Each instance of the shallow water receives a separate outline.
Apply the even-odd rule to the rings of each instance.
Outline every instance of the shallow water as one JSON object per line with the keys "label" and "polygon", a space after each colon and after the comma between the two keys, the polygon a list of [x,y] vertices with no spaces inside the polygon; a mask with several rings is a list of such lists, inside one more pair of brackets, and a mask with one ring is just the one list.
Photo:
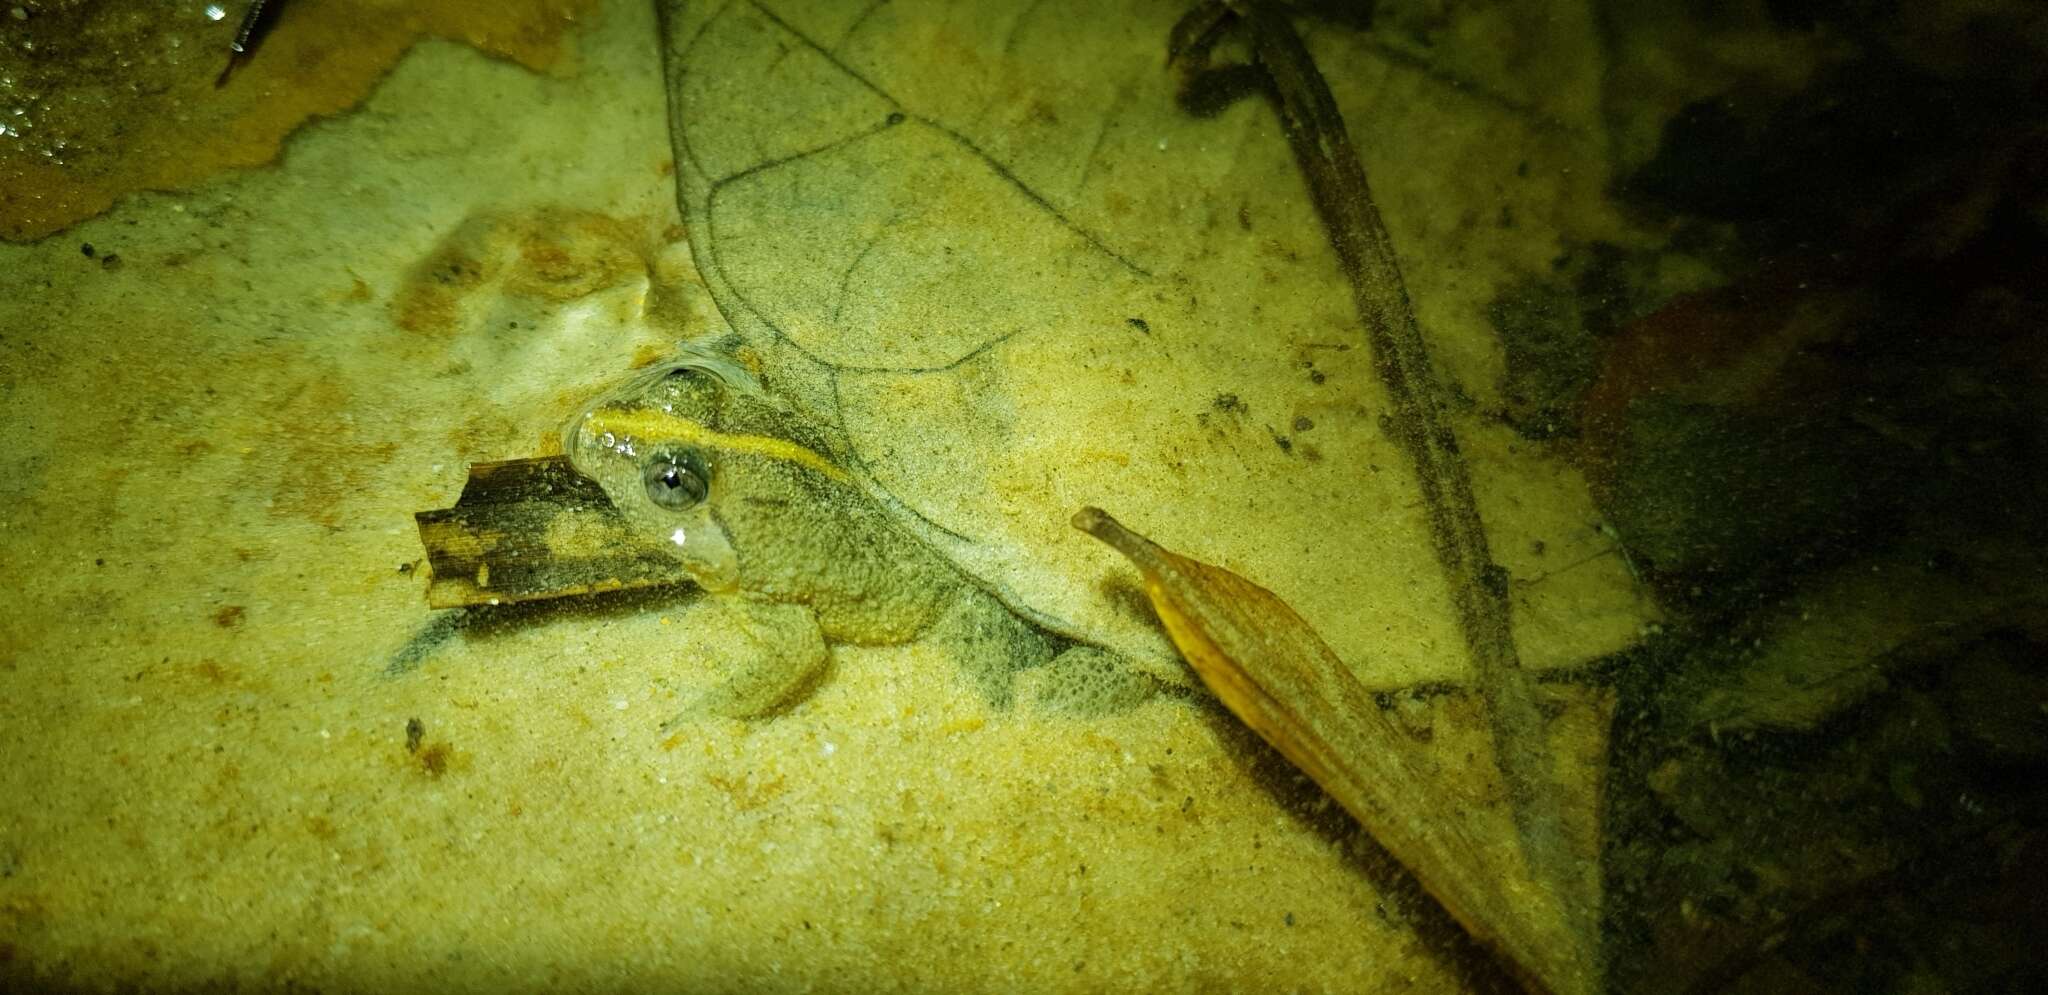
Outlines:
{"label": "shallow water", "polygon": [[[1194,688],[1116,557],[1066,524],[1080,504],[1102,504],[1158,540],[1268,586],[1319,629],[1443,783],[1398,814],[1431,825],[1492,812],[1509,852],[1564,854],[1597,959],[1587,990],[2000,990],[2041,967],[2027,945],[2048,745],[2041,507],[2043,190],[2038,29],[2021,9],[1872,17],[1381,5],[1370,28],[1298,21],[1370,176],[1510,612],[1514,680],[1543,688],[1538,736],[1516,740],[1434,537],[1431,496],[1400,438],[1400,412],[1271,106],[1247,98],[1206,119],[1180,113],[1160,53],[1180,8],[1158,3],[1098,21],[1048,5],[524,5],[501,16],[433,3],[349,39],[342,4],[286,3],[246,66],[212,90],[237,11],[164,4],[156,20],[25,3],[0,91],[23,107],[0,155],[1,568],[13,580],[0,631],[0,981],[18,988],[1101,990],[1511,990],[1513,974],[1428,897],[1426,883],[1201,691],[1081,715],[1040,707],[1048,671],[1020,672],[1014,702],[991,699],[943,639],[834,648],[817,684],[772,717],[668,722],[706,683],[704,660],[732,642],[719,602],[686,586],[436,612],[413,513],[453,504],[471,463],[554,453],[563,423],[632,369],[718,338],[834,433],[827,442],[970,576],[1040,624],[1126,652],[1164,680]],[[196,124],[93,130],[123,113]]]}

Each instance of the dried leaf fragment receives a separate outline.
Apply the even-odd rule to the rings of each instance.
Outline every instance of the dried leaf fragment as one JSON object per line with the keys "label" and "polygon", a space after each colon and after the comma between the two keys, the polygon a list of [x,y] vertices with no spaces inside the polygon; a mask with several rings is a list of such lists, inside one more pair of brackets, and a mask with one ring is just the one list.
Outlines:
{"label": "dried leaf fragment", "polygon": [[[1601,974],[1597,926],[1597,762],[1561,782],[1579,789],[1566,847],[1575,857],[1572,869],[1541,867],[1521,841],[1510,793],[1478,710],[1445,709],[1436,719],[1446,728],[1433,745],[1419,745],[1302,618],[1276,595],[1229,571],[1169,552],[1092,506],[1077,513],[1072,523],[1123,553],[1139,570],[1149,599],[1176,646],[1202,679],[1230,710],[1312,778],[1386,847],[1476,940],[1496,950],[1531,990],[1570,993],[1599,991]],[[1559,755],[1594,756],[1604,752],[1607,697],[1576,692],[1546,734]]]}
{"label": "dried leaf fragment", "polygon": [[[1333,682],[1357,682],[1305,621],[1275,595],[1233,573],[1173,553],[1128,530],[1101,509],[1089,507],[1076,514],[1073,524],[1122,552],[1141,571],[1147,595],[1176,646],[1209,687],[1238,717],[1326,788],[1341,778],[1342,760],[1330,754],[1328,739],[1317,734],[1299,703],[1326,693]],[[1236,660],[1248,657],[1271,663],[1257,680]]]}
{"label": "dried leaf fragment", "polygon": [[427,597],[434,608],[519,602],[683,583],[688,579],[677,561],[639,543],[599,486],[575,472],[565,456],[475,463],[455,507],[417,512],[415,518],[433,575]]}

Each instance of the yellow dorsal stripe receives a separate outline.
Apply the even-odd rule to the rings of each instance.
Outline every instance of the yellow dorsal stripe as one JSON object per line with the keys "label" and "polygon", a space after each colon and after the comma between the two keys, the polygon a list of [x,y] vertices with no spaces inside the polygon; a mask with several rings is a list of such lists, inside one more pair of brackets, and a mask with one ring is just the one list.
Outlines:
{"label": "yellow dorsal stripe", "polygon": [[684,442],[715,450],[742,452],[800,464],[836,481],[847,482],[849,478],[846,472],[815,451],[787,440],[762,435],[737,435],[718,432],[691,421],[657,410],[597,410],[586,416],[583,431],[641,440],[649,443]]}

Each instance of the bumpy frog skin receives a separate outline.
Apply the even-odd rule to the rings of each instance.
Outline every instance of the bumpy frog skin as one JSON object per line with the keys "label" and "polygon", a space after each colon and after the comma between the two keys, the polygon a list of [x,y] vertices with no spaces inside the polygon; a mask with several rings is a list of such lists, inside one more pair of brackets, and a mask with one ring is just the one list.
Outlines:
{"label": "bumpy frog skin", "polygon": [[564,430],[564,450],[578,471],[597,481],[637,533],[675,557],[706,592],[722,597],[750,647],[748,659],[705,661],[728,676],[680,716],[717,715],[745,718],[770,714],[800,698],[827,667],[829,643],[892,644],[942,633],[985,698],[998,708],[1009,704],[1016,672],[1059,660],[1039,697],[1068,711],[1098,711],[1118,699],[1143,700],[1147,690],[1122,679],[1109,654],[1093,647],[1073,646],[1024,622],[915,537],[898,528],[830,456],[823,440],[804,420],[766,394],[741,367],[717,355],[690,353],[680,360],[645,370],[586,408]]}

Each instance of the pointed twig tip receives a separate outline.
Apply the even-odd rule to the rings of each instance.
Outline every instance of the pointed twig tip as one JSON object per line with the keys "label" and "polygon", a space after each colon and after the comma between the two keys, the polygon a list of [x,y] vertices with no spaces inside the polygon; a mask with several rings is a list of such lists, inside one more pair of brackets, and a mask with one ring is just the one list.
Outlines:
{"label": "pointed twig tip", "polygon": [[1112,516],[1101,508],[1093,506],[1085,506],[1076,512],[1071,521],[1076,528],[1092,535],[1117,549],[1125,549],[1130,540],[1136,537]]}
{"label": "pointed twig tip", "polygon": [[1104,510],[1093,506],[1086,506],[1079,510],[1071,520],[1075,527],[1094,536],[1122,553],[1143,568],[1148,568],[1154,564],[1157,546],[1145,537],[1129,530]]}

